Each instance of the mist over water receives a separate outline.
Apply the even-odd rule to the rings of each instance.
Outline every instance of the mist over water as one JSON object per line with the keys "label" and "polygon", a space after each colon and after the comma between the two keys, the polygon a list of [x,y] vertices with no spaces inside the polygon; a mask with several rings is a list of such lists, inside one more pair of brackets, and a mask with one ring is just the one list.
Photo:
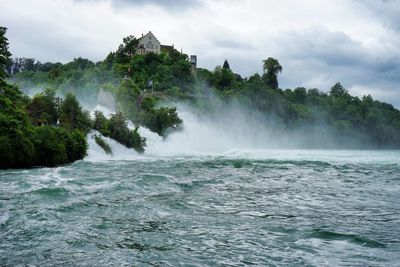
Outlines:
{"label": "mist over water", "polygon": [[[182,128],[172,131],[164,138],[141,126],[138,131],[146,140],[145,152],[143,157],[157,157],[209,155],[223,155],[254,152],[265,150],[271,150],[271,154],[275,150],[285,149],[324,148],[335,148],[337,144],[335,139],[328,127],[318,125],[290,130],[280,127],[273,116],[266,116],[238,104],[221,104],[212,109],[202,112],[184,103],[173,104],[177,107],[178,116],[183,120]],[[93,115],[95,109],[101,111],[108,117],[116,111],[102,105],[98,105],[91,110]],[[89,140],[91,144],[89,152],[89,159],[91,159],[91,149],[98,145]],[[136,126],[129,121],[128,126],[133,130]],[[137,158],[138,154],[131,149],[133,158]],[[110,141],[111,146],[114,147],[115,141]]]}

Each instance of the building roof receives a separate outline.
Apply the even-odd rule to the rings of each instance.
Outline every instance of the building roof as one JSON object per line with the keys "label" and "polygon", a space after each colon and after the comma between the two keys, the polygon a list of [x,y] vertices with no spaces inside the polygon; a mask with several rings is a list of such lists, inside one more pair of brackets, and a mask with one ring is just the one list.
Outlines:
{"label": "building roof", "polygon": [[160,48],[162,51],[171,52],[175,50],[174,45],[163,45],[161,44]]}
{"label": "building roof", "polygon": [[150,30],[149,32],[138,39],[139,41],[145,37],[149,35],[155,39],[155,40],[161,44],[161,43]]}

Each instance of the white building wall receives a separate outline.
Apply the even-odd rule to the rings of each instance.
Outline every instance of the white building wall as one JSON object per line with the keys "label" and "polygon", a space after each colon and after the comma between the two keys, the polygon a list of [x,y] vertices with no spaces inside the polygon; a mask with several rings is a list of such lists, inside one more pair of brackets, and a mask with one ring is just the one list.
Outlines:
{"label": "white building wall", "polygon": [[153,34],[153,33],[150,32],[148,33],[139,39],[139,48],[142,44],[143,45],[147,53],[151,52],[159,54],[161,50],[161,44]]}

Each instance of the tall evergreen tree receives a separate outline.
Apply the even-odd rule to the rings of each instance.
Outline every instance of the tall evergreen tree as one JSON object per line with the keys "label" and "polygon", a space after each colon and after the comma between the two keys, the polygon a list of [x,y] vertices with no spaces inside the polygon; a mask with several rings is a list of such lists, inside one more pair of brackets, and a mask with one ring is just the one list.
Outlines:
{"label": "tall evergreen tree", "polygon": [[223,64],[223,69],[230,69],[230,66],[226,58]]}
{"label": "tall evergreen tree", "polygon": [[0,82],[4,82],[5,76],[6,78],[6,67],[9,62],[11,54],[8,50],[8,40],[5,36],[7,29],[8,28],[0,26]]}

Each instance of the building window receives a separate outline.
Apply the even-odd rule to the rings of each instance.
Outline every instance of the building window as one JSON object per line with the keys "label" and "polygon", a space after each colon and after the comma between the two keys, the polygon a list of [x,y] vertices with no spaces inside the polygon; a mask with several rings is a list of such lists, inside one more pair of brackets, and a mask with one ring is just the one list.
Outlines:
{"label": "building window", "polygon": [[146,44],[146,48],[149,49],[154,49],[154,44],[150,42]]}

